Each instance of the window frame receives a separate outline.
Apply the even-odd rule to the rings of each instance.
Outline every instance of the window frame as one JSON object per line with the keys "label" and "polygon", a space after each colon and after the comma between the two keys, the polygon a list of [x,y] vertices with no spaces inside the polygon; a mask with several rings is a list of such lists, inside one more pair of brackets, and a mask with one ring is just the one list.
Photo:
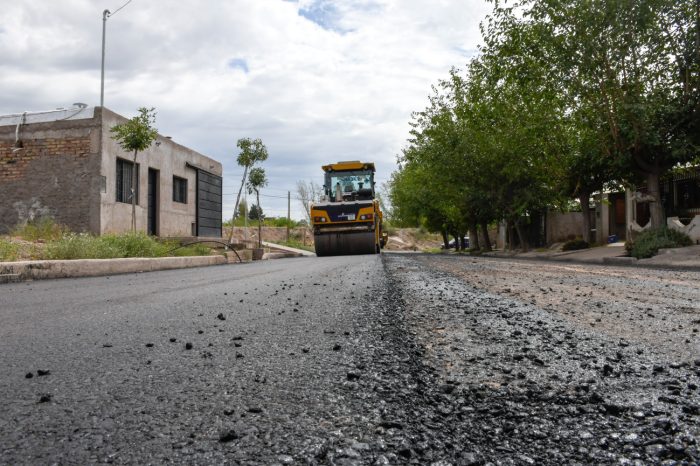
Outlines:
{"label": "window frame", "polygon": [[137,206],[139,204],[140,192],[139,185],[140,187],[140,164],[123,158],[117,157],[116,160],[116,173],[115,180],[116,184],[115,197],[116,202],[132,204],[130,197],[131,193],[131,187],[132,177],[128,176],[128,180],[125,184],[124,173],[124,166],[127,165],[133,167],[135,164],[136,174],[136,184],[134,192]]}
{"label": "window frame", "polygon": [[[173,193],[172,197],[173,201],[178,203],[187,204],[188,202],[188,179],[186,178],[175,175],[173,175]],[[181,197],[184,200],[180,200]]]}

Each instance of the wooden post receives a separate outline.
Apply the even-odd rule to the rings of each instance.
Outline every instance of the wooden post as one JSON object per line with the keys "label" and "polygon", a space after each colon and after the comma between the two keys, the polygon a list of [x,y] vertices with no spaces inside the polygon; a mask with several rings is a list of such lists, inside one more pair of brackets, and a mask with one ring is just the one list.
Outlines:
{"label": "wooden post", "polygon": [[288,191],[288,211],[287,220],[286,239],[287,243],[289,243],[290,237],[290,220],[291,222],[290,215],[290,202],[291,198],[290,195],[290,191]]}

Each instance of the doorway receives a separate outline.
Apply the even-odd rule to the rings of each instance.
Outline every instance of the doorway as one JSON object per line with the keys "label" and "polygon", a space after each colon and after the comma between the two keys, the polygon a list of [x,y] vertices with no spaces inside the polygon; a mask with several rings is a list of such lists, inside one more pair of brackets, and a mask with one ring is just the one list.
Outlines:
{"label": "doorway", "polygon": [[156,236],[158,233],[158,190],[159,171],[149,168],[148,173],[148,218],[147,233],[152,236]]}

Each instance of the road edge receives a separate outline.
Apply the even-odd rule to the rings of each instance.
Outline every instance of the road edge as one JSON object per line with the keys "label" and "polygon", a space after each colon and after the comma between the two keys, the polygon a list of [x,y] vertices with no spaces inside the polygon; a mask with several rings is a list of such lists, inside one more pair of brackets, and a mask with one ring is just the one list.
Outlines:
{"label": "road edge", "polygon": [[228,264],[229,260],[224,255],[214,255],[210,256],[196,256],[153,258],[86,259],[70,260],[48,260],[13,262],[0,263],[0,284],[30,280],[103,276],[110,275],[198,267]]}

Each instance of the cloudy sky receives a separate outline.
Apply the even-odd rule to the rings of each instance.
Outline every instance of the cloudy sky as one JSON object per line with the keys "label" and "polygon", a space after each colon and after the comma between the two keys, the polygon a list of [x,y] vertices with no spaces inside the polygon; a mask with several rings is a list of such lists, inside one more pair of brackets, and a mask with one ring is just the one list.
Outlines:
{"label": "cloudy sky", "polygon": [[[491,8],[485,0],[177,0],[133,0],[107,20],[105,106],[130,118],[139,106],[156,107],[158,132],[224,163],[224,216],[229,218],[242,172],[236,164],[236,142],[240,137],[262,138],[271,156],[264,164],[270,183],[261,202],[267,216],[286,215],[286,198],[287,189],[294,193],[297,180],[313,180],[322,184],[321,164],[342,160],[375,161],[379,183],[388,179],[395,166],[395,161],[408,136],[410,113],[425,108],[431,85],[446,76],[451,66],[463,67],[475,53],[480,42],[479,23]],[[102,10],[115,11],[128,0],[0,0],[0,115],[65,107],[77,101],[99,106]],[[303,216],[299,202],[292,202],[292,216],[298,219]]]}

